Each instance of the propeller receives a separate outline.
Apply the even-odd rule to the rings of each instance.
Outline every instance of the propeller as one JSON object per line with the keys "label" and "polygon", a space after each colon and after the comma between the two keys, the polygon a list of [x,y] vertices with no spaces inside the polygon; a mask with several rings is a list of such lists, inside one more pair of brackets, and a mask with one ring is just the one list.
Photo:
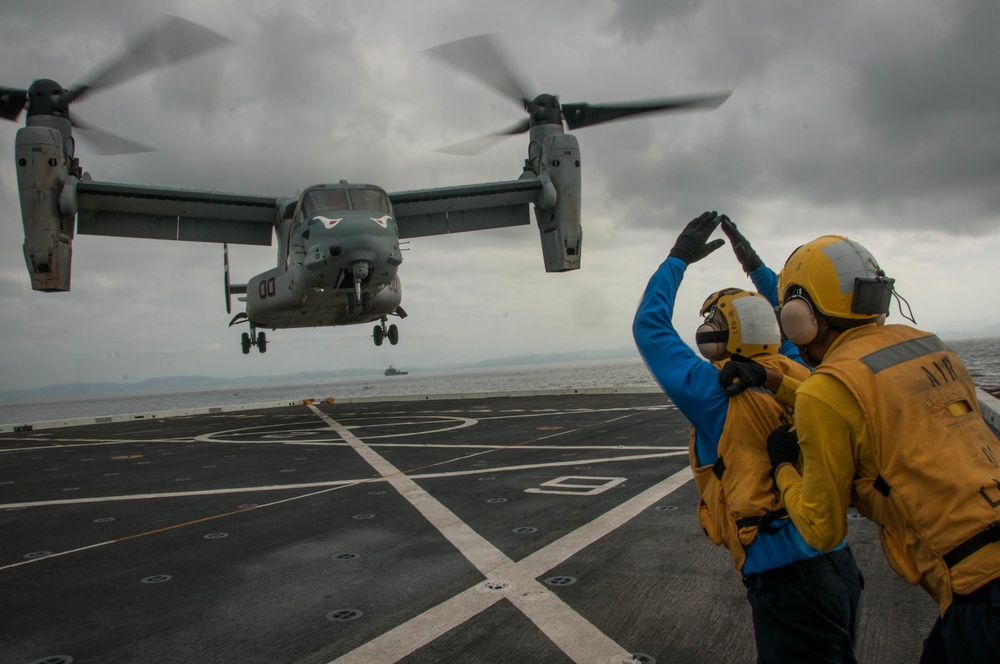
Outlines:
{"label": "propeller", "polygon": [[23,90],[12,88],[0,87],[0,117],[7,120],[16,121],[23,109],[27,101],[27,90]]}
{"label": "propeller", "polygon": [[113,155],[132,154],[155,151],[155,148],[149,146],[99,128],[89,123],[85,123],[78,117],[74,117],[71,121],[73,127],[86,131],[84,135],[92,146],[102,155]]}
{"label": "propeller", "polygon": [[121,154],[152,150],[148,147],[69,117],[69,105],[96,92],[130,80],[152,70],[183,61],[215,48],[232,43],[229,39],[210,29],[179,17],[165,16],[160,22],[128,42],[123,53],[103,66],[94,70],[79,83],[65,90],[56,82],[46,79],[37,80],[26,90],[0,86],[0,117],[15,122],[27,106],[29,118],[36,115],[53,115],[70,119],[73,126],[90,132],[88,137],[104,154]]}
{"label": "propeller", "polygon": [[646,113],[705,109],[714,109],[728,99],[732,92],[716,93],[679,98],[657,99],[609,104],[589,104],[584,102],[561,104],[556,95],[542,94],[532,97],[522,78],[515,73],[500,41],[495,35],[484,34],[466,38],[428,49],[426,53],[469,75],[523,106],[529,117],[506,129],[441,148],[441,152],[466,155],[476,154],[508,136],[524,133],[537,124],[564,124],[571,130]]}

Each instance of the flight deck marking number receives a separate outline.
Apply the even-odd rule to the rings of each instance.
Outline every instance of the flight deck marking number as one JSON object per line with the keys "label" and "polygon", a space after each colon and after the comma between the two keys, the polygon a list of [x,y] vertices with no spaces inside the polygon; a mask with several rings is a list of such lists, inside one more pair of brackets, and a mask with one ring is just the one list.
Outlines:
{"label": "flight deck marking number", "polygon": [[589,496],[602,493],[626,481],[626,478],[616,477],[596,477],[574,476],[565,476],[544,482],[539,486],[545,488],[530,488],[525,490],[526,493],[541,494]]}
{"label": "flight deck marking number", "polygon": [[272,277],[259,283],[259,296],[261,299],[265,299],[269,297],[273,297],[276,293],[275,277]]}

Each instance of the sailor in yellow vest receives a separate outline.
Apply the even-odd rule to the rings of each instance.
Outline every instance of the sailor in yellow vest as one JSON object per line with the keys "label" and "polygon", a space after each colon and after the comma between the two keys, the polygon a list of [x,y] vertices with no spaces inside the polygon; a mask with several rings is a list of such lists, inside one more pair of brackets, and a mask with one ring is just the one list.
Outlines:
{"label": "sailor in yellow vest", "polygon": [[[748,391],[730,400],[719,384],[720,371],[726,372],[734,352],[752,356],[763,366],[804,380],[810,371],[799,362],[795,345],[782,343],[773,308],[777,305],[777,275],[763,263],[729,219],[708,211],[687,225],[667,258],[651,278],[634,319],[633,336],[645,362],[662,388],[693,426],[688,454],[700,495],[698,520],[713,544],[726,546],[743,578],[752,613],[759,662],[854,662],[854,636],[862,579],[851,553],[841,540],[826,554],[809,545],[786,515],[782,502],[774,491],[766,447],[767,435],[783,422],[791,422],[791,408],[780,404],[764,391]],[[697,353],[682,340],[671,322],[677,293],[687,268],[725,243],[722,239],[708,240],[720,223],[758,292],[730,288],[711,294],[700,310],[706,321],[696,332]]]}
{"label": "sailor in yellow vest", "polygon": [[[795,402],[795,430],[777,429],[767,443],[776,482],[789,514],[808,543],[821,550],[837,545],[846,534],[846,511],[849,504],[879,525],[884,553],[894,569],[910,583],[919,583],[937,602],[941,614],[925,641],[921,662],[1000,663],[1000,444],[982,417],[972,379],[962,361],[934,335],[905,325],[881,325],[895,287],[864,246],[840,236],[823,236],[795,250],[779,276],[781,330],[816,370],[800,385],[765,368],[753,378],[746,372],[741,386],[763,383],[782,400]],[[802,474],[793,467],[801,452]]]}

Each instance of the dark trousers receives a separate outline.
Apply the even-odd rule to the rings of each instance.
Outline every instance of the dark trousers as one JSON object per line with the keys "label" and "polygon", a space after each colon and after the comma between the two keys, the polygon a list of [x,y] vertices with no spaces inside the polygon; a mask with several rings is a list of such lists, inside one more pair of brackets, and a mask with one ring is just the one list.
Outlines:
{"label": "dark trousers", "polygon": [[995,664],[1000,661],[1000,578],[967,595],[957,595],[943,617],[938,618],[924,643],[920,664]]}
{"label": "dark trousers", "polygon": [[744,577],[748,600],[751,604],[757,650],[757,662],[762,664],[806,662],[855,663],[854,647],[859,602],[864,580],[849,549],[841,550],[764,573]]}

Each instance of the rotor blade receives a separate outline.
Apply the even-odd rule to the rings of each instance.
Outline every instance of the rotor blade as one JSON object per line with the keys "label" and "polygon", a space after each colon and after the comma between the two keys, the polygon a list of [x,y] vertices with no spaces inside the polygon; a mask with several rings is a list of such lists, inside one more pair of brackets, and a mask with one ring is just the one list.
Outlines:
{"label": "rotor blade", "polygon": [[524,133],[530,128],[530,120],[526,118],[517,124],[505,130],[479,137],[467,140],[435,150],[443,153],[470,156],[477,154],[498,143],[505,138],[509,136]]}
{"label": "rotor blade", "polygon": [[154,151],[156,149],[106,131],[84,122],[83,123],[75,114],[72,120],[73,126],[86,132],[83,136],[100,154],[108,155],[131,154]]}
{"label": "rotor blade", "polygon": [[586,103],[562,104],[564,118],[570,130],[640,114],[655,112],[705,109],[714,109],[728,99],[732,92],[718,94],[678,99],[668,99],[627,102],[618,104],[592,105]]}
{"label": "rotor blade", "polygon": [[520,103],[525,102],[533,96],[524,84],[514,72],[503,52],[502,44],[495,35],[482,34],[447,43],[427,50],[425,52],[470,75],[504,95]]}
{"label": "rotor blade", "polygon": [[15,121],[22,111],[27,101],[27,90],[0,87],[0,117],[7,120]]}
{"label": "rotor blade", "polygon": [[165,16],[161,22],[148,31],[129,41],[125,52],[117,58],[84,78],[84,82],[76,85],[69,91],[68,102],[78,99],[91,91],[112,86],[131,79],[154,69],[182,61],[221,46],[232,43],[229,39],[210,29],[179,17]]}

